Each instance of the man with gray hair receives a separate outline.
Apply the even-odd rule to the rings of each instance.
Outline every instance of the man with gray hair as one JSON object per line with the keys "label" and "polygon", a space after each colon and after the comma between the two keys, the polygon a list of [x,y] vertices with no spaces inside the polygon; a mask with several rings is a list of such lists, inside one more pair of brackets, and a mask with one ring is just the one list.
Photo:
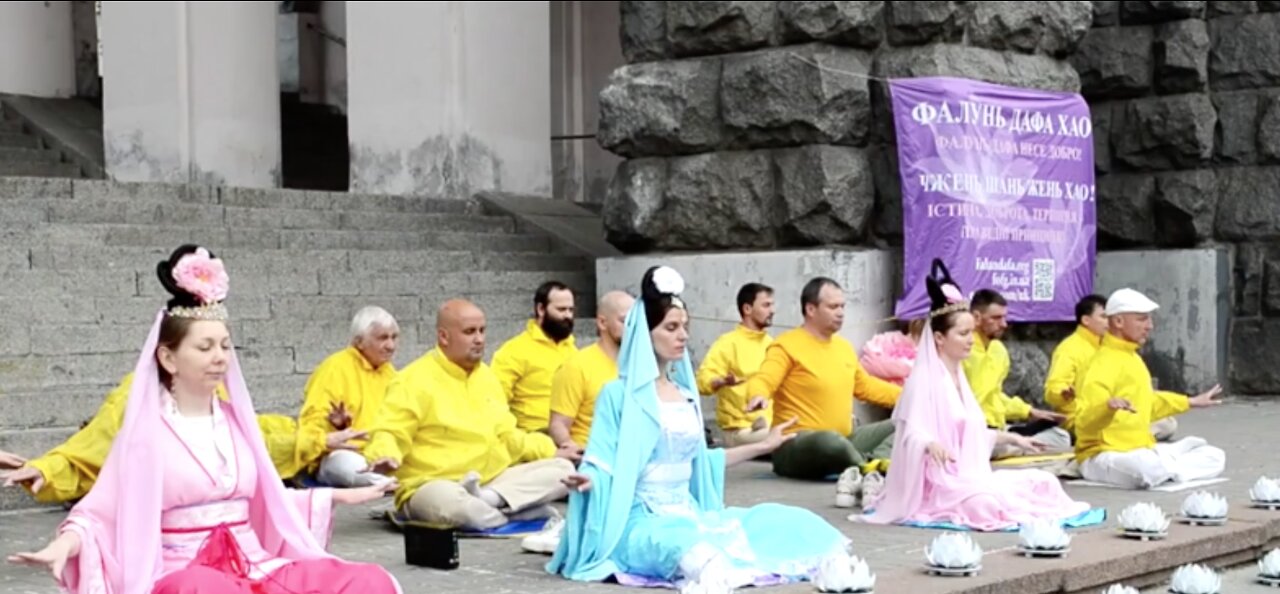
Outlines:
{"label": "man with gray hair", "polygon": [[304,403],[300,413],[297,450],[300,464],[322,483],[334,487],[360,487],[389,481],[385,475],[363,471],[368,464],[360,452],[366,443],[367,432],[371,430],[382,404],[389,382],[397,375],[393,362],[399,336],[399,327],[395,318],[381,307],[368,306],[359,310],[352,319],[350,345],[328,357],[313,371],[306,385]]}

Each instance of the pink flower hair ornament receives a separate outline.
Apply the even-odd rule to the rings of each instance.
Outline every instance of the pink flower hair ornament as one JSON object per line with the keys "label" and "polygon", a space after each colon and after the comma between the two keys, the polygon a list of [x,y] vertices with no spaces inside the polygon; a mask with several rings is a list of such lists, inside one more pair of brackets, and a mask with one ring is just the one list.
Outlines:
{"label": "pink flower hair ornament", "polygon": [[176,286],[190,293],[206,305],[217,303],[226,299],[229,287],[229,277],[221,260],[212,258],[206,248],[198,248],[195,252],[183,256],[173,268],[173,276]]}

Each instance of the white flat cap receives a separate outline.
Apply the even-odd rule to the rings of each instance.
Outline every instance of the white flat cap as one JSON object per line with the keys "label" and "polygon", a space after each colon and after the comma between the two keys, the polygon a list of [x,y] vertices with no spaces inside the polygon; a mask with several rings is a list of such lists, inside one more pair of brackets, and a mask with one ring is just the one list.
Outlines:
{"label": "white flat cap", "polygon": [[1125,288],[1116,291],[1110,296],[1106,304],[1105,313],[1109,316],[1128,313],[1148,314],[1158,309],[1159,305],[1143,294],[1133,289]]}

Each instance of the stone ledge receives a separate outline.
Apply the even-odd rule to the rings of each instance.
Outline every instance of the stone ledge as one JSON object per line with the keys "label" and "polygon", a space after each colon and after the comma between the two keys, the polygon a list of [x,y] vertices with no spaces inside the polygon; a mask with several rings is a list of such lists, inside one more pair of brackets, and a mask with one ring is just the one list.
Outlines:
{"label": "stone ledge", "polygon": [[[1166,580],[1174,568],[1187,563],[1203,563],[1220,569],[1252,563],[1264,551],[1275,543],[1280,530],[1280,513],[1242,508],[1231,512],[1229,525],[1222,527],[1194,527],[1175,524],[1166,540],[1147,542],[1126,539],[1107,529],[1076,533],[1072,543],[1072,552],[1064,559],[1026,559],[1009,548],[987,551],[982,573],[975,577],[947,579],[927,576],[922,569],[898,569],[882,572],[877,577],[877,592],[928,592],[932,594],[1043,594],[1097,592],[1111,584],[1120,583],[1136,587],[1154,585]],[[813,590],[806,584],[778,590],[798,593]]]}

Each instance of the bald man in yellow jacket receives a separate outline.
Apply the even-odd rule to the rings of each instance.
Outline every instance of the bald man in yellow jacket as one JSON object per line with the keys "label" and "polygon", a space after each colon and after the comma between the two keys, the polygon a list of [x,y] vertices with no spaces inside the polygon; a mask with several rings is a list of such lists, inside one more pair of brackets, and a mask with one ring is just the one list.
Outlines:
{"label": "bald man in yellow jacket", "polygon": [[[5,487],[21,485],[38,501],[45,503],[59,503],[75,501],[87,494],[93,485],[122,424],[133,376],[131,371],[107,396],[95,415],[87,424],[65,441],[40,457],[30,461],[5,477]],[[274,465],[283,478],[290,478],[300,470],[302,465],[296,452],[296,422],[287,415],[258,415],[258,422]],[[217,393],[220,398],[227,399],[224,387],[219,386]]]}

